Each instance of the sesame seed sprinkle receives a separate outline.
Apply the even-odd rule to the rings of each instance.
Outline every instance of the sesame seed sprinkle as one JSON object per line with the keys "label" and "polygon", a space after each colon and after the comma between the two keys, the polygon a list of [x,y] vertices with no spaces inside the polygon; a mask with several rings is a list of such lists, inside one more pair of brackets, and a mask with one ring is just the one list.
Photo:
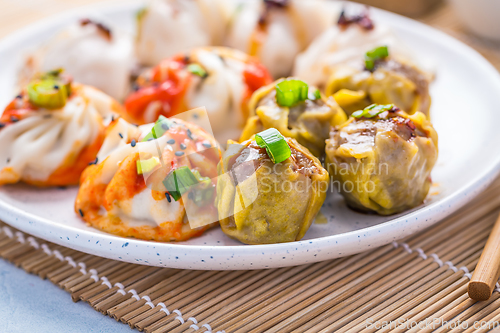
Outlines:
{"label": "sesame seed sprinkle", "polygon": [[211,148],[212,147],[210,143],[208,142],[203,142],[202,145],[206,148]]}
{"label": "sesame seed sprinkle", "polygon": [[188,147],[183,143],[181,143],[180,146],[181,149],[184,150]]}
{"label": "sesame seed sprinkle", "polygon": [[7,124],[3,123],[0,123],[0,128],[6,127],[4,126]]}
{"label": "sesame seed sprinkle", "polygon": [[131,142],[131,146],[134,147],[136,146],[136,140],[132,140]]}
{"label": "sesame seed sprinkle", "polygon": [[124,138],[122,134],[123,133],[118,133],[119,136],[121,136],[119,137],[123,139]]}
{"label": "sesame seed sprinkle", "polygon": [[192,134],[191,130],[189,129],[187,129],[187,137],[188,135],[189,139],[194,140]]}
{"label": "sesame seed sprinkle", "polygon": [[19,119],[13,116],[10,117],[11,122],[15,122],[14,123],[19,121]]}
{"label": "sesame seed sprinkle", "polygon": [[183,156],[184,154],[184,152],[180,151],[175,152],[175,155],[178,156]]}
{"label": "sesame seed sprinkle", "polygon": [[173,145],[171,144],[175,144],[176,141],[173,139],[171,139],[167,141],[167,143]]}
{"label": "sesame seed sprinkle", "polygon": [[161,125],[162,129],[166,130],[167,132],[170,128],[169,125],[166,123],[162,123]]}
{"label": "sesame seed sprinkle", "polygon": [[82,210],[80,209],[78,210],[81,217],[83,218],[84,216],[84,214]]}
{"label": "sesame seed sprinkle", "polygon": [[169,193],[167,192],[165,192],[165,196],[168,202],[170,203],[171,202],[171,198]]}

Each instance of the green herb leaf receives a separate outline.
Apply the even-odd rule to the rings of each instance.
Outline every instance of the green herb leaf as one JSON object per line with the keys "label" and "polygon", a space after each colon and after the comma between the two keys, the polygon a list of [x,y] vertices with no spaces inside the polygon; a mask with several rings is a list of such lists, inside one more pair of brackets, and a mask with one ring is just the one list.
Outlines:
{"label": "green herb leaf", "polygon": [[261,148],[265,148],[269,156],[274,164],[279,163],[284,161],[291,156],[291,150],[287,142],[283,136],[276,128],[271,128],[256,134],[255,138],[256,142]]}
{"label": "green herb leaf", "polygon": [[178,201],[182,196],[185,193],[194,185],[198,184],[198,180],[192,172],[186,165],[177,169],[172,170],[163,181],[164,186],[175,201]]}
{"label": "green herb leaf", "polygon": [[149,133],[140,141],[144,142],[160,138],[165,133],[170,129],[171,123],[167,118],[161,115],[160,115],[158,119],[155,123],[150,133]]}
{"label": "green herb leaf", "polygon": [[187,70],[192,73],[203,78],[207,77],[208,75],[207,71],[201,66],[198,64],[194,63],[187,65]]}
{"label": "green herb leaf", "polygon": [[373,70],[375,65],[375,62],[378,60],[383,59],[389,56],[388,47],[386,46],[381,46],[366,52],[365,57],[365,68],[368,70]]}
{"label": "green herb leaf", "polygon": [[276,100],[279,106],[290,107],[308,98],[308,84],[300,80],[293,79],[289,79],[281,82],[276,85]]}

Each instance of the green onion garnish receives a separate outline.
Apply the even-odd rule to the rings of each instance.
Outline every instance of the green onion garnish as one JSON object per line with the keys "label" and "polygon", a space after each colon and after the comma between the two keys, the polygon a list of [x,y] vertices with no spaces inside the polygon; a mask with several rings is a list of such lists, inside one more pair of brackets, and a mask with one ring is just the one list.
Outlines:
{"label": "green onion garnish", "polygon": [[60,77],[63,70],[61,69],[56,70],[50,71],[44,74],[30,82],[27,88],[28,95],[30,102],[39,107],[50,109],[56,109],[64,106],[71,92],[71,81]]}
{"label": "green onion garnish", "polygon": [[208,75],[208,74],[205,69],[198,64],[194,63],[187,65],[187,70],[192,73],[203,78],[207,77]]}
{"label": "green onion garnish", "polygon": [[311,100],[317,100],[321,99],[321,95],[319,89],[316,89],[313,93],[309,93],[308,99]]}
{"label": "green onion garnish", "polygon": [[152,157],[152,158],[144,160],[139,159],[138,161],[137,159],[137,174],[141,175],[144,174],[149,173],[154,170],[157,166],[161,164],[159,158],[157,157]]}
{"label": "green onion garnish", "polygon": [[177,201],[181,198],[183,194],[187,192],[191,186],[198,184],[198,180],[192,172],[186,165],[177,169],[171,171],[163,181],[163,183],[169,194]]}
{"label": "green onion garnish", "polygon": [[165,132],[167,132],[171,125],[170,121],[165,117],[161,115],[160,115],[158,119],[155,123],[150,133],[147,134],[142,140],[142,142],[150,141],[151,140],[160,138]]}
{"label": "green onion garnish", "polygon": [[365,57],[365,69],[370,70],[374,69],[375,63],[378,60],[388,57],[389,54],[387,46],[381,46],[366,52]]}
{"label": "green onion garnish", "polygon": [[300,80],[293,79],[289,79],[281,82],[276,85],[276,100],[279,106],[290,107],[308,98],[308,84]]}
{"label": "green onion garnish", "polygon": [[278,130],[274,128],[270,128],[255,135],[256,142],[261,148],[265,148],[269,156],[274,164],[279,163],[284,161],[291,156],[291,150],[288,144],[282,134]]}
{"label": "green onion garnish", "polygon": [[392,104],[382,105],[377,104],[373,104],[362,110],[359,110],[352,113],[351,116],[355,118],[372,118],[386,111],[389,111],[396,107]]}

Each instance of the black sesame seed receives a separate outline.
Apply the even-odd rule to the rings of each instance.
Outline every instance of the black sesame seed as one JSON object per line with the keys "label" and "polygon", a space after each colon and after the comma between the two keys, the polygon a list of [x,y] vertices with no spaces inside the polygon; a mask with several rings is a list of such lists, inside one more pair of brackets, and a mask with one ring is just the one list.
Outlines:
{"label": "black sesame seed", "polygon": [[161,125],[162,129],[166,130],[167,131],[170,129],[167,123],[162,123]]}
{"label": "black sesame seed", "polygon": [[7,124],[3,123],[0,123],[0,128],[6,127],[4,126]]}
{"label": "black sesame seed", "polygon": [[13,116],[11,116],[10,119],[11,122],[15,122],[14,123],[19,121],[19,119]]}
{"label": "black sesame seed", "polygon": [[171,202],[171,198],[169,193],[167,192],[165,192],[165,196],[169,203]]}
{"label": "black sesame seed", "polygon": [[22,94],[20,94],[16,96],[16,99],[22,99],[23,95],[22,97]]}
{"label": "black sesame seed", "polygon": [[184,150],[188,147],[183,143],[181,143],[180,146],[181,149]]}
{"label": "black sesame seed", "polygon": [[54,89],[59,90],[59,86],[58,85],[54,85]]}
{"label": "black sesame seed", "polygon": [[176,141],[173,139],[171,139],[167,141],[167,143],[173,145],[171,144],[175,144]]}
{"label": "black sesame seed", "polygon": [[132,90],[134,91],[138,91],[140,89],[139,84],[138,86],[135,82],[132,86]]}
{"label": "black sesame seed", "polygon": [[84,214],[82,210],[80,209],[78,210],[80,215],[81,215],[82,219],[84,216]]}
{"label": "black sesame seed", "polygon": [[193,140],[192,133],[190,129],[187,130],[187,135],[189,138],[189,139]]}
{"label": "black sesame seed", "polygon": [[149,138],[148,141],[150,141],[154,140],[154,138]]}
{"label": "black sesame seed", "polygon": [[212,147],[210,143],[206,142],[203,142],[202,145],[206,148],[211,148]]}
{"label": "black sesame seed", "polygon": [[120,133],[117,134],[121,137],[120,138],[124,139],[123,138],[123,135]]}
{"label": "black sesame seed", "polygon": [[179,151],[175,152],[176,157],[177,156],[181,156],[184,155],[184,152],[180,151]]}
{"label": "black sesame seed", "polygon": [[96,159],[92,162],[89,163],[89,165],[94,165],[98,163],[98,159],[96,156]]}
{"label": "black sesame seed", "polygon": [[115,122],[113,121],[115,120],[113,115],[112,114],[111,121],[111,122]]}
{"label": "black sesame seed", "polygon": [[136,146],[136,140],[132,140],[131,142],[131,146],[134,147]]}
{"label": "black sesame seed", "polygon": [[9,158],[7,158],[7,163],[10,163],[11,159]]}

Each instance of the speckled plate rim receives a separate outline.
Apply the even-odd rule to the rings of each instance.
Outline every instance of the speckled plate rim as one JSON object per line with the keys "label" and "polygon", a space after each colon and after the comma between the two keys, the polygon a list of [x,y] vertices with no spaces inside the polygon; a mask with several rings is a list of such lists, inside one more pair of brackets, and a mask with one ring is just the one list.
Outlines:
{"label": "speckled plate rim", "polygon": [[[257,269],[290,266],[316,262],[346,256],[365,251],[387,244],[423,229],[450,215],[475,197],[491,183],[500,172],[500,154],[491,164],[484,168],[482,172],[458,190],[440,200],[392,220],[370,227],[346,233],[290,243],[248,246],[205,246],[150,242],[136,239],[123,238],[108,234],[65,226],[23,211],[0,200],[0,218],[7,223],[25,232],[54,243],[88,253],[117,260],[148,265],[150,256],[160,256],[162,261],[153,263],[157,266],[185,269],[220,270],[239,269]],[[442,32],[416,21],[385,11],[373,9],[375,13],[391,19],[398,28],[412,30],[412,33],[436,40],[470,60],[500,94],[500,76],[494,67],[476,51]],[[94,5],[69,11],[37,22],[7,37],[0,41],[0,53],[5,52],[15,41],[30,35],[39,28],[55,24],[70,17],[84,16],[99,11],[106,12],[117,10],[132,10],[139,6],[138,2],[131,1],[112,5]],[[87,245],[101,243],[99,247]]]}

